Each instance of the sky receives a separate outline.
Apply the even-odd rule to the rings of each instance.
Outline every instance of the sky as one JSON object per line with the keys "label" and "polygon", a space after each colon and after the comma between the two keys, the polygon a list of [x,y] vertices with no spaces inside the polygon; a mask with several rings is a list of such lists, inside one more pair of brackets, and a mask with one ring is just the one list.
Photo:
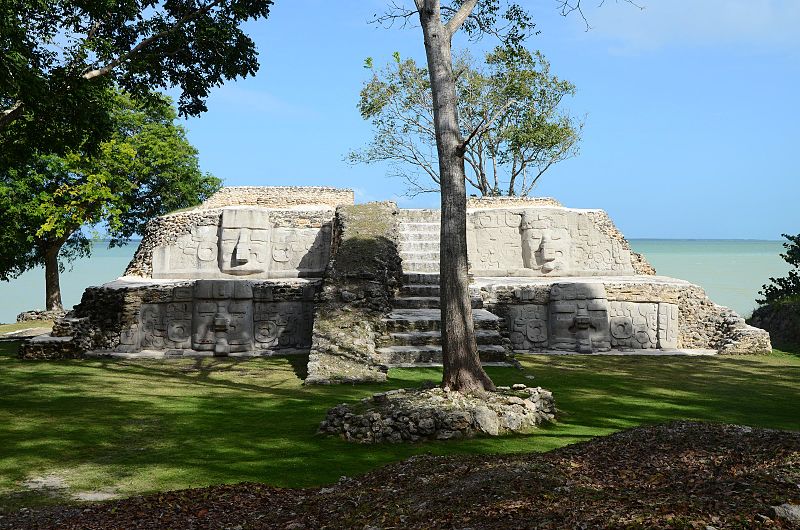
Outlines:
{"label": "sky", "polygon": [[[579,15],[560,16],[557,0],[520,0],[533,16],[540,33],[527,41],[528,48],[541,50],[551,63],[551,73],[575,83],[578,94],[564,102],[571,115],[586,116],[579,156],[550,168],[533,195],[555,197],[568,207],[606,209],[625,235],[632,238],[729,239],[780,239],[780,233],[800,233],[800,184],[797,157],[800,147],[800,30],[800,2],[793,0],[637,0],[637,6],[622,0],[590,3],[584,10],[590,29]],[[333,10],[329,0],[276,0],[269,18],[245,26],[258,47],[261,66],[257,76],[228,83],[212,92],[206,114],[185,121],[191,142],[199,149],[201,168],[223,179],[226,185],[324,185],[355,189],[356,201],[394,200],[402,207],[439,207],[438,194],[406,198],[404,182],[387,176],[388,167],[377,165],[352,165],[345,161],[348,151],[366,146],[372,136],[371,125],[360,117],[356,106],[360,89],[369,74],[363,67],[365,57],[373,57],[377,66],[387,63],[395,51],[424,63],[424,50],[419,27],[385,28],[368,22],[387,8],[388,0],[339,1]],[[478,57],[497,43],[488,38],[474,44],[459,37],[454,44]]]}

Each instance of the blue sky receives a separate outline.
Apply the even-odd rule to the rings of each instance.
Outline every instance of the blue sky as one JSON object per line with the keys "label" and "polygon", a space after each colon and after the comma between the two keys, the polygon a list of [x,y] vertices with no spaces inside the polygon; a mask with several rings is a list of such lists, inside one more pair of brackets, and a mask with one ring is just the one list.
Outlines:
{"label": "blue sky", "polygon": [[[594,2],[586,10],[590,31],[578,16],[560,17],[555,0],[522,1],[532,13],[541,33],[528,41],[529,48],[540,49],[551,62],[551,72],[576,84],[578,94],[565,103],[573,115],[587,115],[580,155],[549,170],[534,194],[555,197],[567,206],[605,208],[628,238],[731,238],[779,239],[781,232],[800,233],[798,166],[800,103],[800,2],[793,0],[642,0],[640,10],[623,1]],[[350,165],[343,160],[348,151],[365,145],[371,137],[371,126],[360,118],[356,106],[360,88],[367,75],[362,62],[371,55],[379,66],[389,60],[393,51],[425,61],[420,29],[386,29],[367,22],[386,8],[387,0],[340,2],[336,10],[323,0],[277,0],[269,19],[247,26],[260,51],[261,69],[256,77],[228,84],[213,91],[205,115],[186,121],[190,138],[200,151],[201,166],[231,185],[327,185],[354,188],[358,201],[395,199],[403,207],[437,207],[437,194],[406,199],[402,181],[386,177],[386,167]],[[457,46],[469,46],[476,56],[496,43],[489,39],[476,44],[458,40]]]}

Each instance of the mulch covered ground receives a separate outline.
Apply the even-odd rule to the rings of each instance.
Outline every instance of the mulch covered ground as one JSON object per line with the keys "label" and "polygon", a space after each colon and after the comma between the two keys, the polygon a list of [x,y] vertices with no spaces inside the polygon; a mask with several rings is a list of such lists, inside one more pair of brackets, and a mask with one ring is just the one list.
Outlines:
{"label": "mulch covered ground", "polygon": [[0,528],[63,528],[67,529],[170,528],[528,528],[792,528],[791,523],[772,515],[770,505],[800,504],[800,433],[686,422],[638,428],[546,453],[505,456],[482,456],[416,457],[325,488],[300,490],[278,489],[259,484],[227,485],[157,494],[100,504],[30,510],[0,519]]}

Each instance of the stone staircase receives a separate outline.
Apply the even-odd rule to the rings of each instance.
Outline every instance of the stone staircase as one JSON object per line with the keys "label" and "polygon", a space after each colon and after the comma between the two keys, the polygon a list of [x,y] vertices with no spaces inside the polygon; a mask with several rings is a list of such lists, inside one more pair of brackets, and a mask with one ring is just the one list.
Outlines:
{"label": "stone staircase", "polygon": [[[404,279],[400,294],[393,300],[393,310],[384,320],[386,334],[379,339],[377,351],[382,363],[391,366],[414,366],[442,364],[440,295],[439,288],[439,210],[404,210],[401,215],[399,238],[399,253],[403,261]],[[480,358],[485,363],[504,363],[508,352],[499,329],[501,319],[484,308],[479,293],[473,293],[472,299],[473,315]]]}

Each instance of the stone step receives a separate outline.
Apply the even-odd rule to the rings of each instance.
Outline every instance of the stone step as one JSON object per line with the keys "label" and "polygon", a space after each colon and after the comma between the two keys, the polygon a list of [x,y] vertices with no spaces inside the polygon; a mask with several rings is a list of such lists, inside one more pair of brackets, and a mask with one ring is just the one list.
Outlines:
{"label": "stone step", "polygon": [[439,286],[439,276],[438,271],[435,273],[403,273],[403,280],[404,284],[431,285]]}
{"label": "stone step", "polygon": [[[432,331],[441,329],[441,311],[438,309],[398,309],[393,311],[383,320],[389,332],[401,332],[417,330],[424,331]],[[484,309],[476,309],[472,311],[475,329],[487,330],[498,329],[501,318]]]}
{"label": "stone step", "polygon": [[401,209],[399,217],[401,221],[417,222],[421,221],[434,222],[439,223],[441,217],[439,209]]}
{"label": "stone step", "polygon": [[440,245],[438,239],[434,241],[419,240],[405,241],[401,241],[398,248],[399,252],[434,252],[438,254],[440,249]]}
{"label": "stone step", "polygon": [[438,265],[439,261],[439,251],[409,251],[401,250],[399,254],[403,261],[414,262],[432,262]]}
{"label": "stone step", "polygon": [[[441,345],[441,330],[434,331],[424,331],[394,332],[378,340],[379,346],[404,345]],[[503,336],[498,330],[475,330],[475,336],[478,344],[489,345],[503,345]]]}
{"label": "stone step", "polygon": [[61,336],[55,337],[48,334],[43,334],[27,340],[20,345],[18,357],[22,359],[33,360],[53,360],[79,358],[82,354],[82,349],[77,340],[72,336]]}
{"label": "stone step", "polygon": [[438,232],[437,233],[431,232],[399,232],[398,235],[399,235],[398,239],[400,243],[420,241],[429,242],[433,242],[438,244],[440,240]]}
{"label": "stone step", "polygon": [[[426,363],[442,363],[442,346],[434,345],[428,346],[389,346],[376,349],[381,363],[389,366]],[[503,346],[493,345],[479,345],[478,348],[479,357],[482,362],[501,362],[507,360],[507,351]]]}
{"label": "stone step", "polygon": [[[392,306],[397,309],[408,309],[431,308],[440,308],[440,300],[439,296],[404,296],[395,298],[392,303]],[[479,297],[472,297],[472,309],[483,308],[483,300]]]}
{"label": "stone step", "polygon": [[399,233],[432,233],[438,235],[440,231],[440,224],[437,222],[409,222],[401,221],[399,224]]}
{"label": "stone step", "polygon": [[429,273],[438,273],[440,269],[439,261],[411,261],[403,260],[402,267],[404,272]]}
{"label": "stone step", "polygon": [[402,286],[400,292],[402,296],[420,297],[427,296],[440,297],[440,288],[438,284],[434,285],[426,284],[408,284]]}

